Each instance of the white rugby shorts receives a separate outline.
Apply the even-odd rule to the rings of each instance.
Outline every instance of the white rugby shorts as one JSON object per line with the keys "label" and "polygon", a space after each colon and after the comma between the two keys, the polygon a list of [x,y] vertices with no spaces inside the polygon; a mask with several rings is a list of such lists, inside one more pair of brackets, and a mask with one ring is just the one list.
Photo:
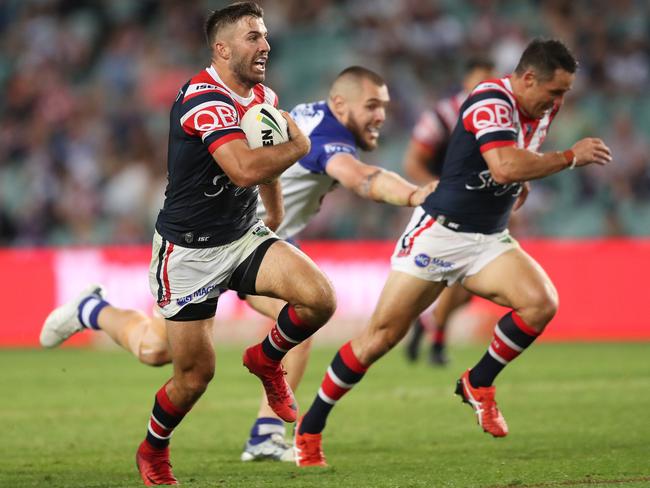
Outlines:
{"label": "white rugby shorts", "polygon": [[445,281],[449,287],[457,281],[462,282],[467,277],[477,273],[497,257],[505,252],[519,247],[518,241],[511,237],[508,230],[493,234],[459,232],[446,228],[425,212],[421,207],[417,207],[403,234],[398,241],[391,259],[391,268],[428,281],[437,282]]}
{"label": "white rugby shorts", "polygon": [[174,317],[185,305],[201,303],[208,299],[218,297],[223,289],[225,289],[235,269],[259,246],[267,240],[278,237],[259,219],[240,239],[221,246],[208,248],[188,248],[168,242],[155,230],[153,239],[152,254],[149,271],[149,279],[150,289],[156,302],[158,312],[165,318]]}

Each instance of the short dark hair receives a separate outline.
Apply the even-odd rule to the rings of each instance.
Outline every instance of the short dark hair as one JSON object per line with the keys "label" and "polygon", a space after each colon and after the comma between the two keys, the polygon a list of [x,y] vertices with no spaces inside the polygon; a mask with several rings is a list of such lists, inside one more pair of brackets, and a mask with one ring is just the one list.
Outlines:
{"label": "short dark hair", "polygon": [[495,64],[493,60],[487,57],[483,56],[474,56],[469,58],[465,63],[464,67],[464,71],[466,74],[478,69],[492,70],[495,68]]}
{"label": "short dark hair", "polygon": [[359,66],[350,66],[341,71],[336,78],[337,80],[343,77],[353,77],[357,80],[363,79],[367,79],[373,83],[378,86],[387,85],[385,81],[380,75],[373,71],[369,69]]}
{"label": "short dark hair", "polygon": [[575,73],[578,64],[575,58],[564,43],[555,39],[546,40],[546,39],[537,38],[530,42],[524,51],[515,70],[516,75],[522,75],[527,69],[533,69],[541,80],[547,80],[552,79],[557,69],[561,69],[569,73]]}
{"label": "short dark hair", "polygon": [[219,30],[224,26],[236,23],[240,18],[250,16],[258,18],[262,18],[264,13],[262,8],[256,2],[250,1],[243,1],[234,3],[222,9],[213,11],[206,20],[205,25],[205,35],[208,46],[211,47]]}

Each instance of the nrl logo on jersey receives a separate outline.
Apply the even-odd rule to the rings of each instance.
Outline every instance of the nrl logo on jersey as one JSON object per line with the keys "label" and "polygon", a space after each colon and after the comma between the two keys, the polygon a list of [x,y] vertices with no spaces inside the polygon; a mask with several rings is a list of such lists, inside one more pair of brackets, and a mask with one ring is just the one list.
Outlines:
{"label": "nrl logo on jersey", "polygon": [[471,176],[472,180],[465,184],[465,189],[472,191],[490,189],[494,189],[494,196],[501,196],[509,193],[514,197],[518,197],[521,193],[524,187],[518,182],[506,184],[498,184],[493,178],[489,170],[484,170]]}

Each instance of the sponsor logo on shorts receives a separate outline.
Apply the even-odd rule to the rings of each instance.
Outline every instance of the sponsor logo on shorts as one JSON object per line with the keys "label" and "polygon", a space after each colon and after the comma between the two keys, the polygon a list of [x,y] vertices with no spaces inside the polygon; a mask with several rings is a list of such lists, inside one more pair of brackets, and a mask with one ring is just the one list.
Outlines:
{"label": "sponsor logo on shorts", "polygon": [[421,253],[414,257],[414,261],[416,265],[417,266],[423,268],[427,267],[430,263],[431,259],[427,254]]}
{"label": "sponsor logo on shorts", "polygon": [[448,261],[443,260],[435,257],[433,257],[430,261],[430,269],[435,268],[441,268],[450,269],[454,267],[455,267],[455,263]]}
{"label": "sponsor logo on shorts", "polygon": [[217,287],[215,285],[208,285],[210,286],[203,287],[188,295],[177,299],[176,301],[177,305],[181,306],[185,305],[189,303],[195,299],[202,297],[208,294]]}

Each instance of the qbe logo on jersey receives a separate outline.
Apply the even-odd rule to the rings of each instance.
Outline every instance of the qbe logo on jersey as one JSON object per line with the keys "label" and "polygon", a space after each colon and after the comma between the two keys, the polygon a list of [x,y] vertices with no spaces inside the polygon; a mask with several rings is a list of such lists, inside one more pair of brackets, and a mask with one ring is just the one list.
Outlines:
{"label": "qbe logo on jersey", "polygon": [[491,127],[510,128],[512,125],[512,111],[511,107],[504,103],[493,103],[478,107],[474,110],[472,122],[474,127],[479,130],[485,129]]}
{"label": "qbe logo on jersey", "polygon": [[513,123],[513,111],[512,106],[502,99],[496,98],[489,98],[474,103],[465,110],[462,117],[465,127],[475,132],[477,139],[488,133],[502,131],[500,130],[515,131]]}
{"label": "qbe logo on jersey", "polygon": [[190,122],[190,127],[195,130],[201,133],[237,126],[238,122],[238,114],[233,106],[224,102],[218,101],[208,101],[195,107],[182,117],[180,121],[182,125],[187,125],[186,122]]}

